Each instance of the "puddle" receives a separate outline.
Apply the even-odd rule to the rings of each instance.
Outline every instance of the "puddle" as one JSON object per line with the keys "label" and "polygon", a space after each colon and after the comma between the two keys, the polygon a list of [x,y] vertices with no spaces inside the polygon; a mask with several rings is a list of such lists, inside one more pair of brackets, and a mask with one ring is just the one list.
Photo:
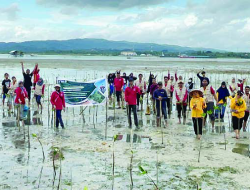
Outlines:
{"label": "puddle", "polygon": [[249,144],[245,144],[237,143],[235,144],[235,148],[232,149],[232,152],[235,153],[240,154],[244,156],[250,157],[250,151],[249,153],[250,147],[250,145]]}

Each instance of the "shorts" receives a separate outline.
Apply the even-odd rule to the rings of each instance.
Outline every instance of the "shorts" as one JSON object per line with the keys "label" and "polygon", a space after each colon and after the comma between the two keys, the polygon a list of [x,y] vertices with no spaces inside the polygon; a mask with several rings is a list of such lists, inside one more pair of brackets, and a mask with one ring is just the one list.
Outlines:
{"label": "shorts", "polygon": [[116,91],[117,102],[120,102],[121,98],[121,91]]}
{"label": "shorts", "polygon": [[245,115],[243,119],[246,123],[247,121],[249,116],[249,112],[247,111],[245,111]]}
{"label": "shorts", "polygon": [[111,96],[114,92],[114,88],[113,84],[110,84],[109,87],[109,95]]}
{"label": "shorts", "polygon": [[37,104],[41,104],[41,95],[35,95],[36,100]]}

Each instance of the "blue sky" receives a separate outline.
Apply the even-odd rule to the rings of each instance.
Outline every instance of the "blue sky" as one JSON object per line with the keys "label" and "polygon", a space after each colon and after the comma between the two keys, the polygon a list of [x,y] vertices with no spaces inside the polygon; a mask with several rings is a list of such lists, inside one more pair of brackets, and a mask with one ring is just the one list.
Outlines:
{"label": "blue sky", "polygon": [[0,11],[0,41],[7,42],[14,41],[18,42],[32,40],[62,40],[78,38],[101,38],[111,40],[124,40],[138,42],[148,42],[196,47],[204,47],[221,49],[233,51],[245,51],[249,52],[250,42],[250,5],[248,0],[234,1],[236,0],[134,0],[54,0],[5,0],[1,2]]}

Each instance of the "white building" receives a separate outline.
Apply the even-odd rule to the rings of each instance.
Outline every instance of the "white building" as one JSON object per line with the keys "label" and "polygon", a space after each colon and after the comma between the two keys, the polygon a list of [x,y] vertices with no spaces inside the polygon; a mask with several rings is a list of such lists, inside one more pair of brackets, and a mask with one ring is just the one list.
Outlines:
{"label": "white building", "polygon": [[124,51],[120,53],[122,54],[120,55],[125,56],[137,56],[137,53],[132,51]]}

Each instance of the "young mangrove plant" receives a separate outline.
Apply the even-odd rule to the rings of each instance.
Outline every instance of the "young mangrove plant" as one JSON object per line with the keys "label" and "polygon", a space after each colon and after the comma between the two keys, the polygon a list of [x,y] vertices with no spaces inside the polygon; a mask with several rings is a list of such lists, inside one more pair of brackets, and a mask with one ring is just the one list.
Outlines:
{"label": "young mangrove plant", "polygon": [[37,134],[33,133],[32,136],[37,139],[40,145],[41,145],[43,157],[43,163],[45,160],[45,156],[43,146],[41,142],[39,136],[38,138]]}
{"label": "young mangrove plant", "polygon": [[112,190],[114,189],[114,181],[115,167],[115,145],[114,147],[115,143],[116,139],[117,141],[118,135],[114,135],[113,140],[113,145],[112,160]]}
{"label": "young mangrove plant", "polygon": [[148,175],[148,171],[144,169],[141,165],[138,165],[139,171],[140,169],[140,174],[142,175],[146,175],[146,176],[153,184],[156,190],[160,190],[159,189],[157,185],[152,178]]}

